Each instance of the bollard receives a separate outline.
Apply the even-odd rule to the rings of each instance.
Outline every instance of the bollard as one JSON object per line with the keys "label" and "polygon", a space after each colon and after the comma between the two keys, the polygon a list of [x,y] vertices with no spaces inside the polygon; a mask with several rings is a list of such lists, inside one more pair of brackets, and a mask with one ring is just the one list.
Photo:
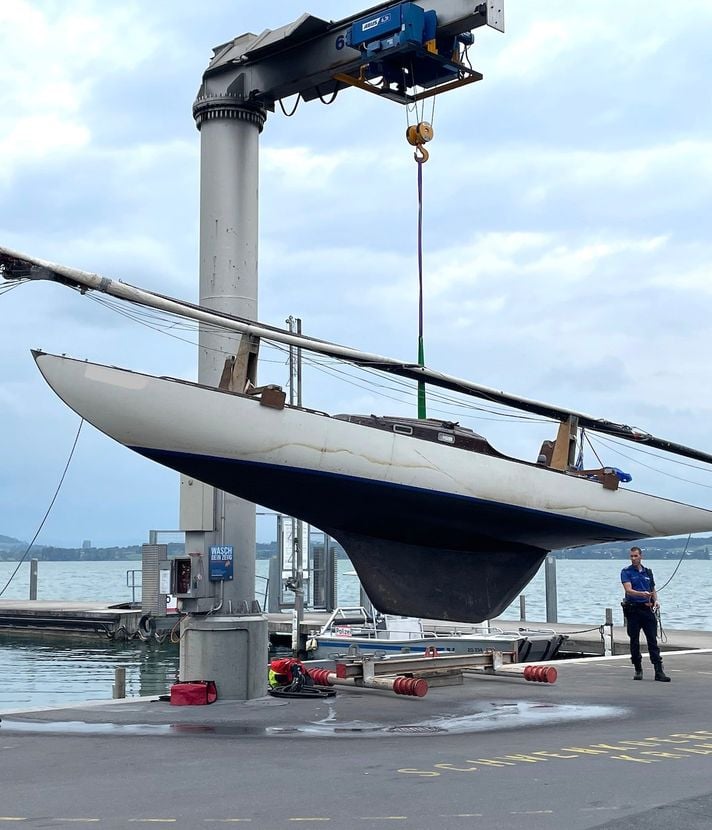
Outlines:
{"label": "bollard", "polygon": [[29,600],[37,600],[38,565],[38,559],[30,559],[30,577]]}
{"label": "bollard", "polygon": [[546,603],[546,621],[550,623],[554,623],[558,622],[557,592],[556,569],[556,559],[552,556],[547,556],[545,562],[545,581]]}
{"label": "bollard", "polygon": [[519,596],[520,616],[520,621],[525,623],[526,619],[526,598],[523,594]]}
{"label": "bollard", "polygon": [[126,671],[125,667],[115,667],[115,673],[114,684],[112,690],[112,695],[113,699],[122,699],[126,697],[125,687]]}
{"label": "bollard", "polygon": [[613,621],[613,612],[611,608],[605,608],[605,618],[603,638],[604,640],[604,656],[612,656],[614,652]]}

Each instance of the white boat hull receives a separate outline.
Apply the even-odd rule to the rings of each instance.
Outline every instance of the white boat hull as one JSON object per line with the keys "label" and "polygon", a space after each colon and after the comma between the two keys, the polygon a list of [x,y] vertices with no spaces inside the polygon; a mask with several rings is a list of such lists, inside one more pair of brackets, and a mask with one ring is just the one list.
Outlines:
{"label": "white boat hull", "polygon": [[362,654],[388,657],[406,654],[424,655],[433,649],[439,654],[454,654],[461,655],[482,654],[493,651],[508,652],[515,654],[515,662],[534,662],[554,659],[565,637],[561,635],[493,634],[431,637],[399,640],[395,639],[385,640],[354,636],[342,637],[320,634],[311,638],[312,649],[307,651],[307,660],[335,660],[344,658],[354,648]]}
{"label": "white boat hull", "polygon": [[712,530],[712,512],[627,489],[609,490],[594,482],[535,465],[491,456],[372,428],[297,408],[271,409],[257,399],[168,378],[162,378],[36,352],[37,363],[49,385],[75,411],[106,434],[140,454],[238,496],[305,520],[336,537],[347,551],[372,601],[384,612],[477,622],[490,618],[504,609],[534,574],[548,550],[579,545]]}

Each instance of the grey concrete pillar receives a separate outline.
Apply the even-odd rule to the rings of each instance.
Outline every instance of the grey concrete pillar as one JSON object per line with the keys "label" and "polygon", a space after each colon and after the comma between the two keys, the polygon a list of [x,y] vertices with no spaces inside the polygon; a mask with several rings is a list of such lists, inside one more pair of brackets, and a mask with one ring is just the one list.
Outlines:
{"label": "grey concrete pillar", "polygon": [[182,619],[180,628],[181,644],[179,663],[179,677],[180,681],[215,680],[219,699],[230,700],[246,700],[264,696],[268,687],[268,619],[262,615],[224,616],[211,615],[205,617],[189,616]]}
{"label": "grey concrete pillar", "polygon": [[[250,319],[257,317],[258,215],[258,142],[265,118],[264,110],[247,107],[227,94],[215,95],[204,85],[194,105],[194,115],[201,134],[200,245],[200,305]],[[222,609],[225,613],[253,600],[255,595],[255,505],[219,491],[214,500],[214,531],[201,534],[203,551],[211,545],[232,545],[234,549],[234,581],[226,583]],[[226,357],[237,353],[241,335],[200,326],[198,382],[216,387],[220,380]],[[197,534],[190,534],[190,544],[195,547]]]}

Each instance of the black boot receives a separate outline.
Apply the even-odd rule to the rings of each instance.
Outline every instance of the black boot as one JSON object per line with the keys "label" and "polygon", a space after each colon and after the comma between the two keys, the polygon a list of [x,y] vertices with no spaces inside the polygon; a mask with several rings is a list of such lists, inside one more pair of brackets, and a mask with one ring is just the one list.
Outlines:
{"label": "black boot", "polygon": [[643,681],[643,677],[642,664],[634,664],[634,673],[633,680]]}
{"label": "black boot", "polygon": [[654,677],[655,681],[666,682],[671,682],[671,678],[664,673],[662,662],[654,664],[655,671],[655,675]]}

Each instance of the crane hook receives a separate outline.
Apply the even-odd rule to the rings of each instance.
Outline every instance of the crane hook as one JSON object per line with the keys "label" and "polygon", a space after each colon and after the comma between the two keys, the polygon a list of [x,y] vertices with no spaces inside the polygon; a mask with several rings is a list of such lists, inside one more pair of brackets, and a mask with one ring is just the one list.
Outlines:
{"label": "crane hook", "polygon": [[416,125],[407,126],[406,137],[408,143],[415,147],[414,158],[419,164],[425,163],[429,157],[429,152],[425,149],[424,144],[430,141],[434,135],[433,127],[427,122],[421,122]]}
{"label": "crane hook", "polygon": [[419,144],[417,145],[413,155],[416,162],[420,164],[427,162],[429,158],[429,152],[425,148],[425,147]]}

